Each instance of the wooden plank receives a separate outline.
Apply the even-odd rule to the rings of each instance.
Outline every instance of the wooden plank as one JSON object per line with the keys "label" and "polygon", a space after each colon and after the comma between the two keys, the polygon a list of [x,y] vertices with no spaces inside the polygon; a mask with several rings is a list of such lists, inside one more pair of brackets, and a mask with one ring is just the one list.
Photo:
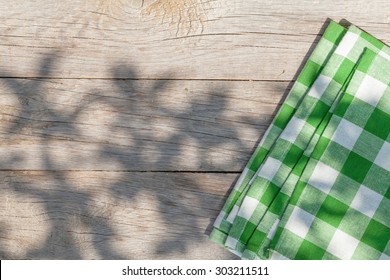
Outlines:
{"label": "wooden plank", "polygon": [[0,259],[220,259],[235,258],[232,254],[207,239],[208,228],[214,220],[222,206],[225,194],[238,174],[157,173],[117,172],[73,172],[63,171],[50,172],[2,171],[0,177]]}
{"label": "wooden plank", "polygon": [[390,1],[384,0],[367,2],[366,0],[326,1],[277,0],[271,1],[247,0],[244,5],[241,0],[159,0],[151,1],[133,0],[129,1],[113,0],[15,1],[1,0],[0,21],[0,77],[114,78],[209,79],[281,80],[291,80],[313,43],[317,41],[322,28],[328,17],[337,21],[345,18],[388,43],[390,34],[388,13],[382,11],[390,11]]}
{"label": "wooden plank", "polygon": [[0,79],[0,153],[1,157],[0,169],[35,170],[150,170],[240,171],[246,163],[257,142],[268,126],[275,110],[288,86],[286,82],[190,81],[165,80],[149,81],[117,80],[90,80],[86,79],[70,80],[40,79]]}

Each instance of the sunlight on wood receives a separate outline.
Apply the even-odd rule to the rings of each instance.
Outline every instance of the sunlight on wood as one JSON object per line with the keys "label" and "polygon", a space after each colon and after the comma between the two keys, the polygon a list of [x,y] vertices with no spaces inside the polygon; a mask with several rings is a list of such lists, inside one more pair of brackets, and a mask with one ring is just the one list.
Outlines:
{"label": "sunlight on wood", "polygon": [[[0,248],[7,248],[10,253],[9,258],[20,259],[26,258],[26,252],[35,250],[47,242],[47,233],[50,227],[50,222],[45,210],[44,203],[38,199],[24,194],[19,194],[16,192],[11,190],[7,185],[13,182],[8,182],[8,178],[6,177],[0,191],[1,202],[0,205],[0,212],[2,213],[0,217]],[[14,238],[7,238],[7,236],[11,236]],[[17,238],[17,242],[13,241]]]}

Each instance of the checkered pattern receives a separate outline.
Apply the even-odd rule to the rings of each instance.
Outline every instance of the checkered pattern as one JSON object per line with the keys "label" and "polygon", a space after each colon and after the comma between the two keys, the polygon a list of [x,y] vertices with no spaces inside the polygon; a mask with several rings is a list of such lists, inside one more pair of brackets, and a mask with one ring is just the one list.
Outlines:
{"label": "checkered pattern", "polygon": [[[338,96],[353,70],[358,59],[364,48],[368,47],[377,52],[382,50],[387,51],[383,44],[379,46],[368,41],[361,31],[357,29],[352,29],[347,32],[306,95],[283,131],[272,147],[264,163],[258,170],[255,178],[240,206],[229,233],[230,241],[237,240],[224,245],[235,245],[232,249],[241,252],[245,249],[250,239],[255,233],[257,227],[270,207],[271,203],[280,192],[281,188],[288,178],[296,164],[303,155],[316,131],[323,129],[322,121],[329,113]],[[284,201],[288,200],[290,190],[285,189],[280,195]],[[246,205],[248,201],[252,202],[250,208]],[[257,200],[256,206],[252,199]]]}
{"label": "checkered pattern", "polygon": [[[306,165],[318,156],[319,148],[326,144],[322,133],[329,130],[334,121],[333,108],[340,108],[338,99],[344,100],[346,95],[342,95],[364,49],[368,48],[387,57],[390,53],[388,47],[371,36],[352,26],[345,35],[343,29],[332,22],[325,33],[327,38],[332,31],[335,36],[333,42],[334,53],[329,57],[329,53],[325,54],[326,59],[322,59],[325,66],[313,76],[311,81],[303,94],[283,122],[284,128],[277,126],[279,116],[283,115],[283,108],[290,106],[289,100],[298,100],[291,92],[250,162],[254,163],[263,150],[263,156],[259,157],[256,171],[248,165],[222,211],[215,224],[216,228],[212,232],[211,239],[227,247],[236,254],[250,259],[257,258],[268,258],[271,239],[275,249],[270,257],[297,258],[302,257],[302,252],[298,255],[287,254],[276,249],[275,244],[280,244],[284,248],[296,252],[292,246],[288,246],[290,236],[280,243],[281,232],[291,232],[303,240],[316,218],[311,212],[299,207],[291,208],[297,193],[308,184],[323,194],[330,195],[340,173],[340,168],[345,168],[336,155],[328,160],[334,164],[318,162],[307,182],[303,181],[302,172],[308,173]],[[347,151],[351,151],[359,142],[365,130],[364,126],[349,121],[345,118],[339,121],[338,126],[330,140]],[[355,96],[366,103],[381,110],[381,101],[388,86],[385,82],[377,83],[379,79],[367,74]],[[366,216],[375,214],[374,207],[362,206],[360,201],[368,197],[378,208],[382,200],[366,184],[360,187],[355,199],[347,204],[353,209],[359,208]],[[390,149],[386,141],[375,159],[369,159],[388,173]],[[357,238],[337,229],[334,240],[342,240],[350,244],[360,244]],[[348,254],[338,255],[331,256],[341,258],[352,258]],[[389,254],[381,250],[382,255],[377,258],[384,258]],[[375,153],[370,147],[364,147],[366,152]],[[349,89],[356,79],[356,73],[349,85]],[[335,50],[335,46],[344,34],[340,43]],[[320,43],[329,40],[322,38]],[[273,127],[278,127],[277,134]],[[329,251],[331,252],[333,248],[330,244]],[[310,247],[306,252],[313,252]],[[285,217],[290,217],[287,223]],[[313,56],[319,55],[314,51]],[[349,251],[344,247],[343,252]],[[358,115],[362,112],[354,111]],[[337,206],[331,201],[331,205]]]}
{"label": "checkered pattern", "polygon": [[300,179],[277,229],[271,244],[271,251],[287,259],[390,259],[390,253],[390,119],[390,61],[370,50],[365,50],[351,80],[318,142],[308,163]]}
{"label": "checkered pattern", "polygon": [[[283,184],[280,192],[277,194],[261,220],[258,224],[256,229],[250,238],[245,248],[243,255],[244,258],[267,258],[269,244],[275,231],[275,223],[278,223],[290,199],[291,194],[298,182],[299,177],[311,154],[313,149],[317,143],[319,137],[328,123],[329,119],[332,115],[333,108],[331,108],[317,129],[315,134],[304,153],[299,160]],[[351,27],[345,38],[350,40],[358,35],[358,40],[353,39],[355,46],[352,50],[349,46],[348,49],[355,53],[357,44],[359,44],[359,40],[363,40],[362,45],[367,46],[380,53],[385,55],[389,53],[389,49],[376,39],[355,27]],[[347,123],[342,122],[340,128],[334,136],[333,140],[348,148],[352,147],[356,141],[359,133],[362,129],[358,127],[356,130],[347,130]],[[375,92],[371,94],[371,98],[378,97],[369,101],[374,105],[376,100],[380,95]],[[323,167],[327,172],[328,176],[332,176],[334,170]],[[325,191],[329,186],[324,184],[318,184]],[[340,45],[344,50],[346,45],[350,46],[350,44],[345,43]],[[336,52],[346,54],[345,51],[336,49]],[[366,87],[372,86],[365,82]],[[333,106],[338,104],[337,99]],[[319,175],[316,172],[314,176]],[[350,33],[354,33],[351,37]],[[332,182],[328,180],[330,185]],[[382,88],[384,87],[382,83]]]}
{"label": "checkered pattern", "polygon": [[337,46],[346,31],[343,27],[332,21],[331,21],[324,34],[306,63],[288,95],[284,103],[280,108],[275,118],[269,127],[234,187],[229,196],[222,210],[214,223],[214,228],[210,236],[210,239],[222,245],[225,244],[234,219],[241,204],[242,200],[250,186],[256,172],[262,164],[272,146],[283,130],[299,106],[303,98],[307,93],[318,75]]}

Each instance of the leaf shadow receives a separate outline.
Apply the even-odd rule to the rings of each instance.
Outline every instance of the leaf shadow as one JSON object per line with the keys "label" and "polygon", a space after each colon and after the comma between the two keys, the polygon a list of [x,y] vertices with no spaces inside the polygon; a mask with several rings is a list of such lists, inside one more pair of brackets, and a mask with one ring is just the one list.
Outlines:
{"label": "leaf shadow", "polygon": [[[243,139],[237,126],[232,127],[226,117],[228,106],[227,96],[230,90],[226,85],[220,84],[204,90],[201,95],[190,96],[186,99],[177,100],[175,104],[166,104],[166,94],[177,82],[172,72],[167,72],[165,80],[147,81],[137,78],[137,69],[132,65],[120,63],[111,70],[114,87],[104,90],[97,87],[81,93],[75,88],[61,94],[71,96],[64,108],[60,101],[63,96],[53,96],[48,89],[48,85],[62,82],[50,77],[59,54],[55,51],[44,56],[37,70],[39,78],[22,79],[16,78],[4,78],[8,97],[17,100],[12,110],[2,112],[8,118],[1,137],[11,146],[28,144],[28,153],[21,148],[11,148],[3,158],[0,165],[3,172],[13,172],[4,183],[5,188],[21,197],[25,197],[42,206],[47,230],[42,242],[18,255],[8,252],[5,245],[0,247],[1,258],[44,259],[82,259],[87,258],[110,259],[137,259],[136,253],[119,251],[115,245],[116,238],[125,238],[125,242],[136,236],[129,233],[125,235],[115,226],[109,211],[98,209],[96,196],[98,192],[88,189],[89,182],[78,183],[73,180],[83,172],[100,172],[99,164],[106,162],[119,168],[115,178],[95,185],[109,195],[109,200],[118,205],[132,205],[135,200],[143,200],[144,193],[152,194],[159,222],[164,231],[156,234],[151,255],[155,258],[168,258],[184,256],[199,244],[205,242],[204,222],[214,218],[221,207],[224,195],[206,192],[198,179],[198,173],[219,168],[220,172],[237,173],[236,163],[215,163],[210,153],[222,152],[226,146],[234,147],[226,154],[242,165],[248,155],[248,143]],[[107,129],[95,139],[84,133],[87,129],[93,130],[102,112],[108,115],[101,127]],[[260,125],[258,119],[242,119],[254,130]],[[181,165],[187,157],[195,157],[194,164]],[[128,211],[130,223],[133,216],[143,211],[135,209],[135,213]],[[12,73],[1,72],[1,77],[12,77]],[[83,246],[94,252],[92,256],[86,254]],[[236,258],[229,253],[225,253],[225,258]],[[163,138],[156,134],[156,128],[163,134]],[[132,78],[123,80],[123,73]],[[0,234],[7,235],[7,230],[3,229]]]}

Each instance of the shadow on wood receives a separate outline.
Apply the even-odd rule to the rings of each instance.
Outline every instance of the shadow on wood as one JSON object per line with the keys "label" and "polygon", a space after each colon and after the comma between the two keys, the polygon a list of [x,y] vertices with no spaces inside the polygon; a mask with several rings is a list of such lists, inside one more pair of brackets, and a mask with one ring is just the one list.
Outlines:
{"label": "shadow on wood", "polygon": [[[229,88],[222,86],[209,88],[202,96],[190,96],[184,88],[186,106],[178,110],[165,102],[161,95],[171,83],[178,82],[170,79],[148,81],[149,86],[145,87],[142,80],[117,78],[116,74],[127,72],[131,78],[137,75],[135,68],[126,64],[120,65],[111,70],[116,88],[113,92],[103,92],[99,89],[92,89],[90,94],[80,94],[76,88],[70,89],[73,95],[52,96],[46,92],[45,85],[63,81],[47,79],[57,58],[57,53],[53,52],[41,60],[40,78],[22,80],[14,78],[6,79],[9,90],[7,98],[18,101],[12,106],[4,106],[2,130],[2,137],[7,148],[1,163],[5,196],[15,203],[22,201],[25,209],[17,209],[4,205],[7,221],[19,220],[19,231],[15,240],[22,240],[15,250],[10,250],[14,244],[5,224],[1,232],[0,254],[2,258],[33,259],[135,259],[144,257],[155,258],[177,258],[200,246],[210,247],[204,232],[205,226],[218,214],[227,185],[236,175],[238,171],[214,171],[206,172],[182,169],[180,161],[196,162],[201,171],[214,165],[210,152],[227,144],[235,143],[230,148],[236,151],[246,151],[248,146],[240,135],[239,126],[233,128],[224,120]],[[246,118],[241,122],[258,130],[259,120]],[[166,122],[156,135],[155,122],[159,123],[159,118],[165,118]],[[33,229],[20,224],[24,219],[37,226]],[[90,146],[95,147],[86,154],[82,149]],[[116,168],[104,168],[106,163]],[[33,164],[24,166],[29,159]],[[141,110],[154,113],[150,116]],[[221,256],[232,258],[230,253]],[[1,76],[12,76],[2,72]],[[62,102],[69,103],[66,107]],[[15,145],[22,148],[14,149]]]}

